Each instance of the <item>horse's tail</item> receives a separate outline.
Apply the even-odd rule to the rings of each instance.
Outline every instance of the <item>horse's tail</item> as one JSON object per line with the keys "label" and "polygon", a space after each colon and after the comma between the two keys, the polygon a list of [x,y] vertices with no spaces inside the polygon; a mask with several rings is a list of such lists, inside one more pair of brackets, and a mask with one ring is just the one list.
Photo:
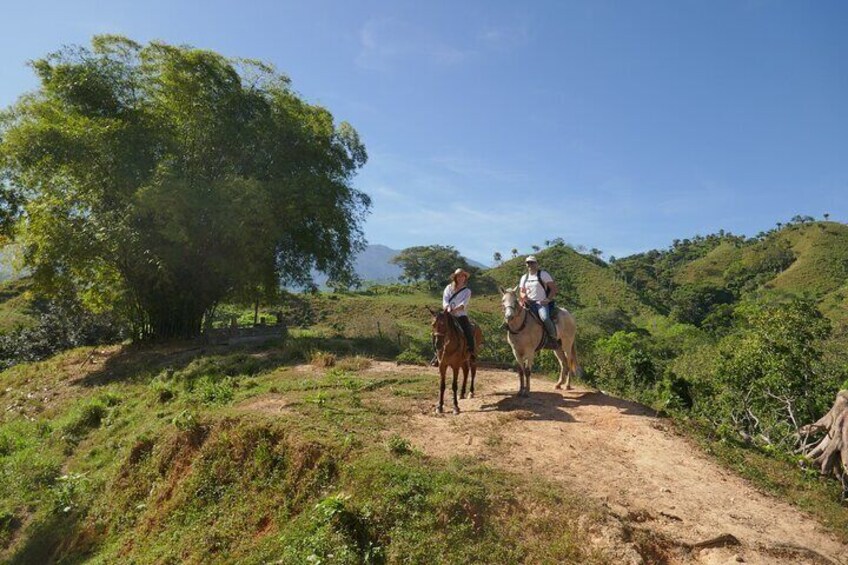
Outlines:
{"label": "horse's tail", "polygon": [[577,361],[576,346],[576,339],[572,342],[570,351],[568,356],[568,360],[572,374],[577,375],[578,365]]}

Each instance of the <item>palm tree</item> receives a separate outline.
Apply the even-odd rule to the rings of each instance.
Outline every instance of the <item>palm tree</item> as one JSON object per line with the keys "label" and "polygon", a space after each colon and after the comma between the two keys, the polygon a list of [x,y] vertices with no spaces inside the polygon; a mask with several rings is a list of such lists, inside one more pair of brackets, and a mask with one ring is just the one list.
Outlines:
{"label": "palm tree", "polygon": [[825,221],[828,221],[830,216],[830,214],[828,213],[824,213],[823,216]]}
{"label": "palm tree", "polygon": [[493,257],[495,264],[500,264],[502,260],[502,256],[500,252],[494,252]]}
{"label": "palm tree", "polygon": [[538,252],[540,251],[540,247],[537,245],[533,245],[532,248],[534,252]]}
{"label": "palm tree", "polygon": [[518,250],[515,248],[514,248],[511,250],[512,258],[516,258],[518,255]]}

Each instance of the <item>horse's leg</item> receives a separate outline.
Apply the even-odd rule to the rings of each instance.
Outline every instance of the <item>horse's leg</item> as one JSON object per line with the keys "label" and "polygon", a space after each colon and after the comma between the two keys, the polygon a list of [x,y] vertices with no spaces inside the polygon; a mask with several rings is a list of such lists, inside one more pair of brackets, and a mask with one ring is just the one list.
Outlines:
{"label": "horse's leg", "polygon": [[439,402],[437,408],[437,413],[443,413],[443,408],[444,394],[446,386],[446,372],[447,366],[440,364],[439,368],[440,374],[440,393]]}
{"label": "horse's leg", "polygon": [[[568,370],[568,360],[565,353],[563,349],[554,349],[553,351],[558,360],[560,366],[560,370],[558,380],[555,386],[556,389],[561,389],[563,381]],[[567,384],[567,389],[571,386]],[[570,374],[569,379],[570,381]]]}
{"label": "horse's leg", "polygon": [[517,370],[519,378],[519,387],[518,396],[522,396],[524,389],[524,360],[519,358],[517,365]]}
{"label": "horse's leg", "polygon": [[527,359],[526,363],[525,375],[525,379],[524,396],[529,398],[530,394],[530,380],[532,369],[533,361],[533,357]]}
{"label": "horse's leg", "polygon": [[470,360],[465,362],[462,366],[463,376],[461,392],[461,398],[464,399],[466,398],[466,388],[469,370]]}
{"label": "horse's leg", "polygon": [[453,376],[452,388],[453,392],[453,414],[459,414],[460,412],[457,395],[458,383],[458,378],[459,366],[452,366]]}
{"label": "horse's leg", "polygon": [[476,366],[476,362],[469,362],[471,375],[470,392],[469,398],[474,398],[475,388]]}

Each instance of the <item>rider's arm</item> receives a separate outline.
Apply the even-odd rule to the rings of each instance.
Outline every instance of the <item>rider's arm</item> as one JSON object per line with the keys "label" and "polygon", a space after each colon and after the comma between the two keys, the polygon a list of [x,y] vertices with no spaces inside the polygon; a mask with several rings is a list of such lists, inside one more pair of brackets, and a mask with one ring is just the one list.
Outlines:
{"label": "rider's arm", "polygon": [[452,288],[449,284],[445,289],[443,293],[443,309],[447,310],[450,305],[448,301],[449,298],[452,292],[451,291]]}

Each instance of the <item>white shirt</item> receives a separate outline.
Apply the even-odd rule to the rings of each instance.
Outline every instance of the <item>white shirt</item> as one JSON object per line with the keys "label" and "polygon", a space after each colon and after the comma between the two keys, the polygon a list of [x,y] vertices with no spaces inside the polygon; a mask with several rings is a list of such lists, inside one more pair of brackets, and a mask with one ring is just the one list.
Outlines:
{"label": "white shirt", "polygon": [[523,290],[526,297],[533,302],[537,302],[547,298],[547,293],[544,286],[553,281],[551,275],[545,271],[540,270],[534,275],[527,273],[521,277],[519,285]]}
{"label": "white shirt", "polygon": [[[443,298],[443,308],[447,308],[450,304],[453,316],[466,316],[471,294],[471,290],[467,287],[464,288],[457,293],[451,301],[450,299],[456,292],[452,284],[448,284],[444,289]],[[466,306],[463,310],[456,312],[452,311],[460,306]]]}

